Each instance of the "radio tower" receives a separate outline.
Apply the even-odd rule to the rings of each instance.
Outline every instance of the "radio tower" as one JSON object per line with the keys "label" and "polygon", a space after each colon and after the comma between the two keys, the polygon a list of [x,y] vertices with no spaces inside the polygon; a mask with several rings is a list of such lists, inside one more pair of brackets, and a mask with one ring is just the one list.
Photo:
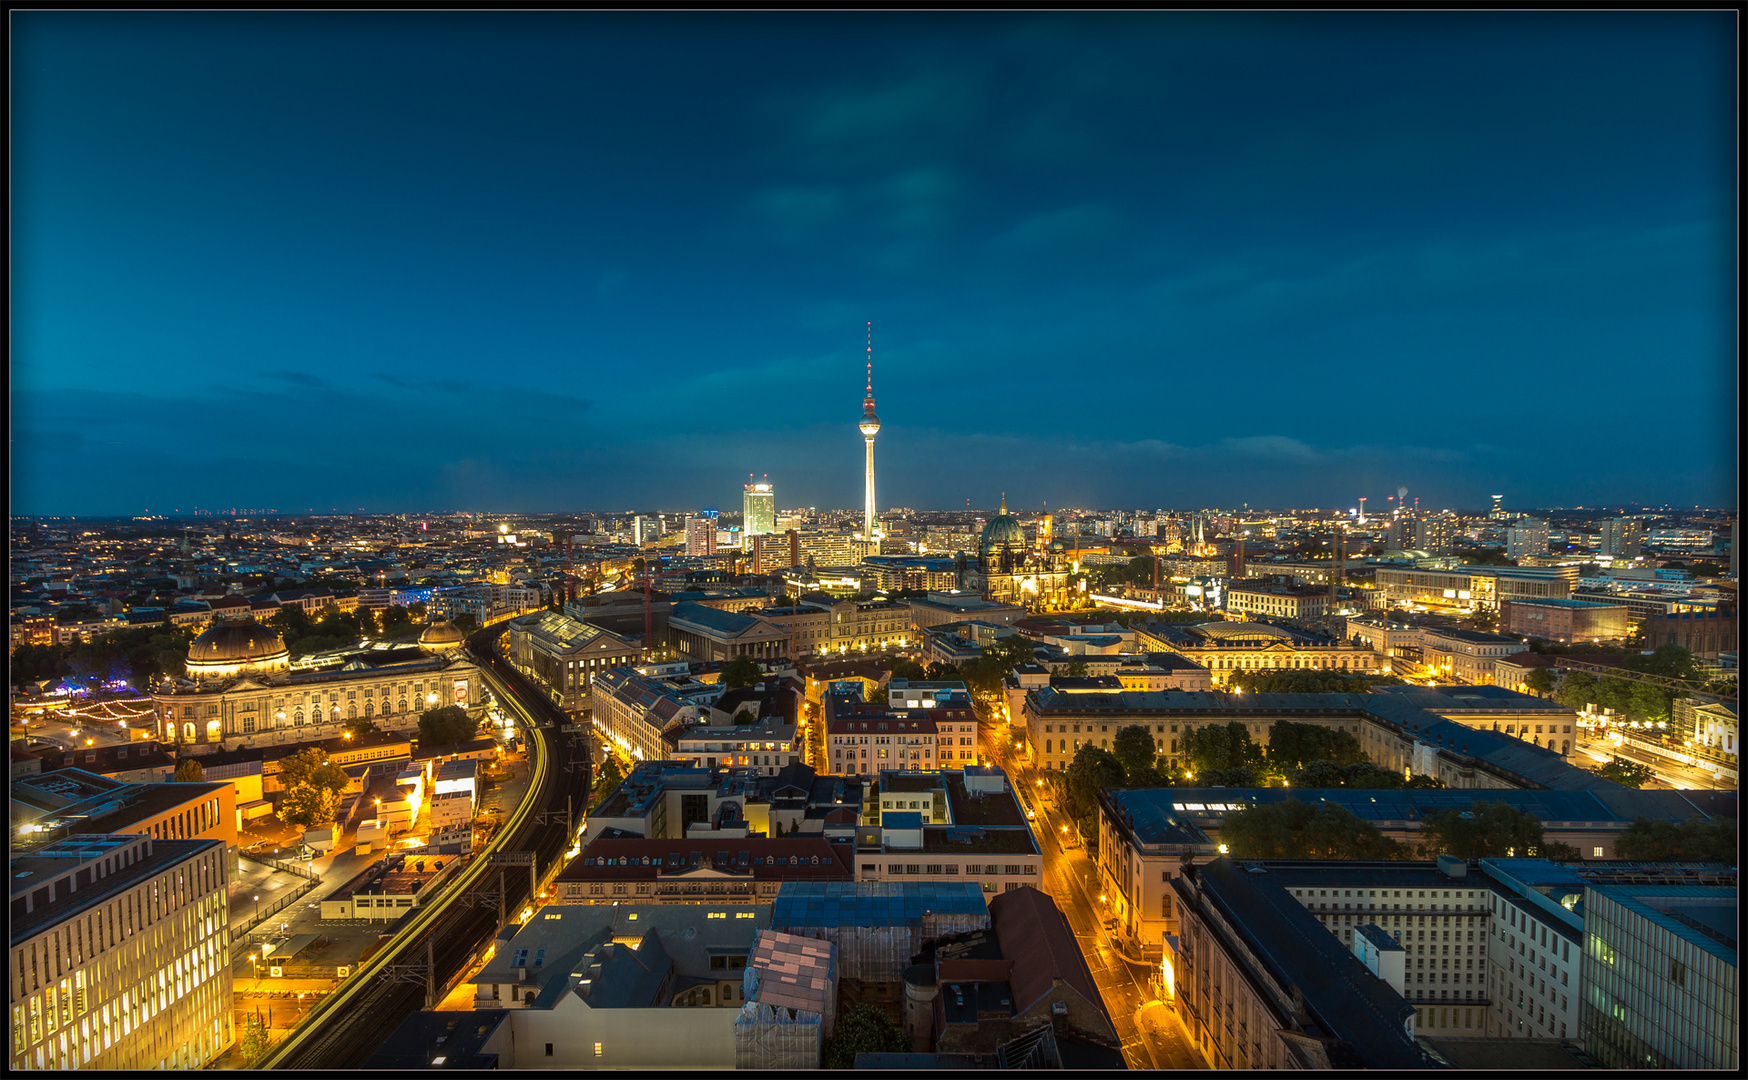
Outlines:
{"label": "radio tower", "polygon": [[867,384],[864,402],[864,412],[858,426],[864,437],[866,452],[865,479],[864,540],[872,542],[875,537],[874,529],[876,512],[875,486],[874,442],[881,425],[875,411],[875,401],[872,389],[872,365],[871,320],[867,325],[868,340],[867,347]]}

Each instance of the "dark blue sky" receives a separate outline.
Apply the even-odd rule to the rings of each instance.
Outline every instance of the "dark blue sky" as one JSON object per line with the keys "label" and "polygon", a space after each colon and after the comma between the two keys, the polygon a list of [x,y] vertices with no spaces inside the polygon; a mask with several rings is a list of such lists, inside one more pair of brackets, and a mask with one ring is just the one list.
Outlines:
{"label": "dark blue sky", "polygon": [[12,511],[93,514],[227,507],[522,510],[737,504],[746,472],[769,473],[782,505],[859,506],[863,323],[874,320],[881,506],[1031,506],[1351,505],[1406,485],[1427,504],[1478,507],[1495,491],[1517,506],[1619,502],[1736,503],[1736,57],[1734,13],[1278,15],[135,14],[13,13]]}

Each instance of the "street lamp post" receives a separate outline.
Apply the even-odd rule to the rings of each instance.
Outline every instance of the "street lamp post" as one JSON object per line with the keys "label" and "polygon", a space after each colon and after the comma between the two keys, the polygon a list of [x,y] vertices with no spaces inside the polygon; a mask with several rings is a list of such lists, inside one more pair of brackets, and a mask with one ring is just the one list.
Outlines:
{"label": "street lamp post", "polygon": [[259,906],[259,902],[260,898],[258,894],[253,896],[253,900],[255,907],[255,922],[259,922],[260,917]]}

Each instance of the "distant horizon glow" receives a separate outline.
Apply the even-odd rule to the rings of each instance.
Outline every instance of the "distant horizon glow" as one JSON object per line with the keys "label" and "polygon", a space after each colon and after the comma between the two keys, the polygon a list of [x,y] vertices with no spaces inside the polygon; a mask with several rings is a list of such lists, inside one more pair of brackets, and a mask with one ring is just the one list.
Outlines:
{"label": "distant horizon glow", "polygon": [[1500,490],[1514,507],[1737,505],[1737,13],[1727,11],[1467,12],[486,12],[482,11],[15,11],[13,18],[12,514],[117,517],[264,506],[288,513],[577,512],[600,506],[736,504],[747,473],[768,476],[779,505],[860,507],[869,321],[879,328],[879,507],[1097,507],[1382,506],[1402,486],[1425,508],[1482,508]]}

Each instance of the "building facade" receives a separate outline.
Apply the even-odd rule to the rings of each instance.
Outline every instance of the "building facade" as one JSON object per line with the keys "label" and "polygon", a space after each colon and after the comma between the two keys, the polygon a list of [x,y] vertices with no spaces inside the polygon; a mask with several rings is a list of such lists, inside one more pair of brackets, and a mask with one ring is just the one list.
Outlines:
{"label": "building facade", "polygon": [[1550,598],[1506,600],[1501,603],[1499,625],[1502,632],[1566,643],[1578,641],[1624,641],[1632,635],[1628,608],[1624,605],[1579,600]]}
{"label": "building facade", "polygon": [[1139,648],[1179,654],[1208,671],[1213,686],[1224,686],[1236,672],[1288,669],[1311,669],[1363,675],[1380,669],[1382,659],[1369,648],[1271,625],[1245,622],[1215,622],[1189,626],[1178,624],[1150,624],[1137,630],[1137,641]]}
{"label": "building facade", "polygon": [[589,707],[594,679],[606,670],[633,663],[641,657],[640,647],[601,628],[555,611],[523,616],[511,621],[506,635],[511,663],[547,692],[552,701],[569,712]]}
{"label": "building facade", "polygon": [[37,848],[14,846],[9,859],[12,1043],[9,1059],[13,1071],[96,1069],[130,1070],[201,1070],[234,1043],[226,849],[222,841],[111,835],[77,835]]}

